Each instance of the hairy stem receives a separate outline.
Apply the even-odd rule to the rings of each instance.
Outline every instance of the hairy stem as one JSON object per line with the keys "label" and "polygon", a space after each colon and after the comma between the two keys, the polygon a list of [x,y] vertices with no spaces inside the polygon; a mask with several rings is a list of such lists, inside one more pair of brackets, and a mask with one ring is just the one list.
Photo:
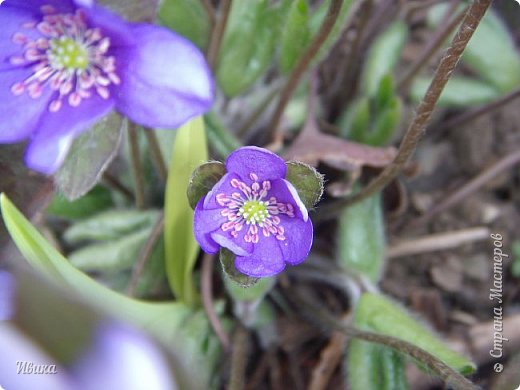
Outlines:
{"label": "hairy stem", "polygon": [[216,19],[212,33],[207,53],[207,60],[211,68],[211,69],[215,70],[216,61],[220,48],[224,34],[228,19],[231,6],[231,0],[222,0],[220,7],[220,13]]}
{"label": "hairy stem", "polygon": [[299,59],[282,91],[274,113],[269,124],[268,129],[273,132],[271,148],[276,149],[282,146],[283,140],[283,133],[279,127],[283,113],[302,76],[321,47],[331,32],[337,19],[344,0],[331,0],[327,13],[321,26],[318,32],[308,47]]}
{"label": "hairy stem", "polygon": [[135,293],[139,279],[152,253],[155,246],[163,231],[164,227],[164,213],[161,213],[159,217],[154,225],[150,234],[137,259],[133,268],[131,278],[126,291],[128,296],[133,296]]}
{"label": "hairy stem", "polygon": [[344,199],[338,202],[337,206],[349,205],[367,198],[376,192],[380,191],[398,175],[406,163],[415,151],[418,143],[424,134],[427,125],[437,102],[445,86],[458,63],[469,41],[491,3],[491,0],[475,0],[470,7],[458,31],[440,62],[436,70],[431,83],[423,99],[418,108],[415,116],[402,141],[394,161],[390,164],[373,180],[357,194],[349,198]]}
{"label": "hairy stem", "polygon": [[134,181],[135,191],[135,204],[138,209],[144,209],[145,205],[144,175],[142,169],[141,159],[138,140],[137,125],[130,120],[128,123],[128,136],[130,147],[130,157]]}
{"label": "hairy stem", "polygon": [[151,155],[152,162],[153,162],[157,171],[159,177],[163,183],[166,182],[167,176],[167,170],[165,161],[158,142],[155,130],[151,129],[145,128],[145,134],[148,142]]}

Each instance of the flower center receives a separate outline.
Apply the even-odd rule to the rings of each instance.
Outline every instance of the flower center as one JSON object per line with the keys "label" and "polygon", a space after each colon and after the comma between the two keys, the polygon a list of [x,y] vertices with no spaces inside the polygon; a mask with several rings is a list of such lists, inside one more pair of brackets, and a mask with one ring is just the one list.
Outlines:
{"label": "flower center", "polygon": [[254,200],[249,200],[244,203],[243,207],[240,208],[236,216],[241,216],[245,219],[247,223],[254,224],[259,223],[263,223],[269,214],[267,210],[267,206],[269,205],[269,202],[265,202]]}
{"label": "flower center", "polygon": [[50,41],[50,48],[47,53],[51,66],[56,69],[66,69],[77,70],[81,69],[83,70],[87,68],[89,64],[88,52],[86,47],[70,38],[70,37],[63,36],[61,37]]}
{"label": "flower center", "polygon": [[29,68],[33,71],[27,78],[12,85],[11,92],[17,96],[27,92],[30,97],[34,99],[40,98],[46,88],[50,88],[53,92],[48,108],[49,112],[56,112],[60,110],[66,100],[71,107],[78,107],[83,100],[90,98],[95,94],[104,99],[108,99],[110,95],[109,85],[120,85],[120,80],[116,73],[115,58],[106,54],[110,47],[110,39],[104,36],[99,28],[90,28],[87,23],[86,15],[83,10],[78,10],[73,14],[59,14],[51,5],[45,5],[40,8],[44,16],[40,22],[36,23],[31,22],[21,25],[22,29],[37,30],[41,36],[36,39],[30,39],[23,31],[15,33],[12,38],[13,42],[22,46],[22,55],[15,55],[10,57],[10,64],[25,68]]}
{"label": "flower center", "polygon": [[275,196],[270,196],[271,184],[269,180],[264,181],[260,184],[258,177],[255,173],[250,173],[250,177],[253,182],[250,186],[243,182],[237,179],[232,179],[230,183],[232,187],[239,190],[230,194],[220,193],[216,195],[216,202],[225,208],[220,212],[222,216],[227,217],[227,221],[220,226],[223,231],[229,231],[232,237],[237,238],[241,230],[246,226],[247,230],[242,238],[247,242],[258,243],[261,235],[266,238],[272,235],[279,241],[283,241],[287,239],[285,236],[285,230],[279,215],[284,215],[290,218],[294,218],[294,208],[292,204],[288,203],[279,202]]}

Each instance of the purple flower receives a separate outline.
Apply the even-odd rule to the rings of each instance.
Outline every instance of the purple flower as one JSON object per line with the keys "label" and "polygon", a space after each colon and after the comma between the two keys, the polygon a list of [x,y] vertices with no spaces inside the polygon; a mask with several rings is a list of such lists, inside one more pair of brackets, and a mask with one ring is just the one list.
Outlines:
{"label": "purple flower", "polygon": [[202,53],[187,40],[166,29],[148,24],[129,23],[109,11],[87,0],[6,0],[0,7],[0,143],[14,143],[29,138],[29,144],[26,154],[26,164],[31,168],[46,174],[54,173],[64,158],[74,138],[114,109],[138,123],[148,127],[176,128],[189,119],[207,111],[213,101],[213,82]]}
{"label": "purple flower", "polygon": [[208,194],[199,201],[195,209],[194,220],[194,234],[204,252],[215,253],[222,247],[227,248],[236,255],[235,266],[241,272],[252,277],[267,277],[281,272],[287,263],[293,265],[300,263],[307,257],[312,243],[313,233],[313,226],[306,209],[293,185],[286,180],[287,167],[283,159],[265,149],[254,147],[243,147],[232,153],[226,161],[227,172]]}

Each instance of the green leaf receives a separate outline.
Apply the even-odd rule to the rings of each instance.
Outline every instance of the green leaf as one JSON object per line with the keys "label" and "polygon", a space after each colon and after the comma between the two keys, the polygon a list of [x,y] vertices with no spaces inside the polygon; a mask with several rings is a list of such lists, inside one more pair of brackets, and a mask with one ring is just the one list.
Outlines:
{"label": "green leaf", "polygon": [[251,277],[240,272],[235,266],[235,254],[225,248],[221,248],[219,257],[222,267],[223,272],[228,279],[242,288],[247,288],[251,287],[259,281],[259,278]]}
{"label": "green leaf", "polygon": [[[485,104],[495,100],[502,94],[491,86],[480,81],[466,77],[460,76],[452,76],[446,85],[438,101],[438,106],[445,107],[462,108],[481,104]],[[410,98],[415,102],[420,102],[424,96],[431,81],[429,78],[417,78],[413,83],[410,90]]]}
{"label": "green leaf", "polygon": [[[163,302],[157,303],[135,300],[115,292],[98,283],[71,265],[53,246],[49,244],[21,213],[16,208],[2,192],[0,196],[0,207],[4,221],[11,236],[20,251],[31,266],[43,275],[64,287],[80,294],[84,300],[95,307],[99,308],[124,321],[128,321],[137,326],[147,331],[159,340],[167,347],[183,358],[185,369],[197,368],[190,370],[191,375],[195,375],[208,385],[215,360],[208,359],[210,352],[215,351],[216,342],[209,332],[209,325],[206,320],[204,330],[201,323],[207,319],[202,312],[194,312],[187,306],[180,302]],[[186,333],[186,325],[190,325],[193,321],[197,321],[200,331],[195,340]],[[208,338],[206,343],[202,344],[199,339]],[[212,349],[204,348],[205,345],[213,345]]]}
{"label": "green leaf", "polygon": [[393,76],[389,73],[383,76],[380,80],[375,98],[375,107],[378,112],[383,110],[389,106],[395,99],[394,83]]}
{"label": "green leaf", "polygon": [[381,199],[380,194],[378,193],[343,210],[340,215],[337,240],[338,244],[338,252],[339,264],[347,270],[355,270],[374,282],[378,281],[382,273],[384,262],[385,238]]}
{"label": "green leaf", "polygon": [[108,209],[114,205],[110,191],[106,188],[101,186],[95,186],[92,190],[82,197],[74,201],[69,201],[59,194],[56,194],[46,210],[49,215],[65,218],[74,219],[79,219],[87,217],[104,210]]}
{"label": "green leaf", "polygon": [[368,54],[362,78],[362,90],[364,95],[372,97],[376,95],[382,78],[388,74],[392,74],[395,67],[399,59],[408,35],[408,26],[402,21],[398,20],[390,25],[390,27],[378,36],[370,48]]}
{"label": "green leaf", "polygon": [[371,122],[370,101],[369,97],[362,97],[354,103],[340,120],[343,136],[347,137],[352,140],[358,142],[363,142],[365,138],[365,134],[369,131]]}
{"label": "green leaf", "polygon": [[208,16],[203,7],[201,1],[185,0],[165,0],[161,2],[158,14],[158,18],[160,23],[192,41],[196,45],[202,49],[206,48],[209,40],[210,26]]}
{"label": "green leaf", "polygon": [[65,241],[70,244],[75,244],[82,241],[93,240],[112,240],[142,228],[149,227],[155,222],[159,214],[158,210],[110,210],[98,214],[74,224],[64,232],[64,237]]}
{"label": "green leaf", "polygon": [[267,69],[271,65],[276,43],[279,37],[284,8],[280,5],[271,6],[267,0],[259,0],[255,1],[236,1],[232,2],[230,13],[216,67],[216,76],[219,85],[227,97],[236,96],[251,86]]}
{"label": "green leaf", "polygon": [[190,178],[187,193],[187,195],[191,208],[194,209],[201,198],[205,196],[224,175],[226,171],[224,164],[215,161],[211,161],[203,164],[196,168]]}
{"label": "green leaf", "polygon": [[198,299],[196,290],[193,285],[193,277],[192,273],[198,251],[198,246],[193,234],[193,212],[186,196],[190,178],[193,171],[208,158],[205,132],[202,117],[197,117],[178,129],[175,141],[173,155],[168,174],[165,197],[165,226],[164,230],[166,265],[168,280],[173,291],[178,300],[190,306],[195,305]]}
{"label": "green leaf", "polygon": [[[503,94],[511,91],[517,87],[520,83],[520,55],[512,37],[506,25],[493,9],[489,9],[484,16],[482,20],[468,44],[463,54],[462,61],[480,76],[484,80],[493,86]],[[442,4],[431,8],[429,15],[430,24],[439,25],[441,22],[446,9]]]}
{"label": "green leaf", "polygon": [[324,189],[323,176],[313,167],[302,162],[296,161],[287,162],[287,173],[286,178],[296,189],[300,198],[307,209],[312,209],[318,202],[321,198]]}
{"label": "green leaf", "polygon": [[511,272],[512,276],[517,278],[520,277],[520,241],[518,240],[513,242],[512,248],[513,260],[511,268]]}
{"label": "green leaf", "polygon": [[350,341],[347,360],[347,367],[350,374],[348,377],[350,388],[352,390],[406,390],[408,387],[404,370],[404,362],[401,356],[391,349],[371,343],[356,339]]}
{"label": "green leaf", "polygon": [[471,361],[450,349],[445,343],[441,341],[424,326],[416,320],[404,309],[381,295],[370,293],[364,293],[359,301],[354,316],[354,324],[363,329],[374,331],[381,334],[401,339],[413,344],[423,349],[436,357],[452,368],[464,375],[470,374],[475,371],[475,366]]}
{"label": "green leaf", "polygon": [[384,146],[389,142],[395,132],[396,129],[400,122],[402,109],[402,104],[399,97],[395,96],[384,110],[377,113],[373,127],[373,129],[367,134],[364,143],[374,146]]}
{"label": "green leaf", "polygon": [[79,269],[85,272],[92,272],[115,273],[131,268],[135,261],[142,247],[151,233],[151,226],[131,233],[119,238],[105,242],[88,245],[70,253],[68,257],[70,262]]}
{"label": "green leaf", "polygon": [[291,4],[285,25],[283,29],[281,37],[280,66],[281,72],[285,74],[289,73],[293,68],[303,52],[304,52],[310,40],[309,17],[308,5],[307,0],[296,0]]}
{"label": "green leaf", "polygon": [[119,146],[121,142],[123,131],[123,120],[120,115],[114,112],[101,120],[90,129],[82,133],[73,143],[64,162],[54,177],[55,183],[61,193],[69,200],[74,200],[82,196],[95,186],[99,181],[103,173],[116,155]]}

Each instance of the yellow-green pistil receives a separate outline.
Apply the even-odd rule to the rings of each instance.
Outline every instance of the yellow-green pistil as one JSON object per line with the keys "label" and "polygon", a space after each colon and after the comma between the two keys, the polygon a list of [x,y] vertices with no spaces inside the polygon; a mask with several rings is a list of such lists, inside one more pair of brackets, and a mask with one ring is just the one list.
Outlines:
{"label": "yellow-green pistil", "polygon": [[76,70],[88,68],[89,62],[88,53],[85,47],[71,38],[69,37],[63,36],[59,38],[53,39],[49,43],[50,46],[48,54],[51,64],[56,69],[71,69]]}
{"label": "yellow-green pistil", "polygon": [[237,214],[238,216],[242,216],[246,221],[246,224],[253,224],[253,225],[257,223],[262,224],[269,215],[267,208],[270,202],[254,200],[249,200],[244,203]]}

